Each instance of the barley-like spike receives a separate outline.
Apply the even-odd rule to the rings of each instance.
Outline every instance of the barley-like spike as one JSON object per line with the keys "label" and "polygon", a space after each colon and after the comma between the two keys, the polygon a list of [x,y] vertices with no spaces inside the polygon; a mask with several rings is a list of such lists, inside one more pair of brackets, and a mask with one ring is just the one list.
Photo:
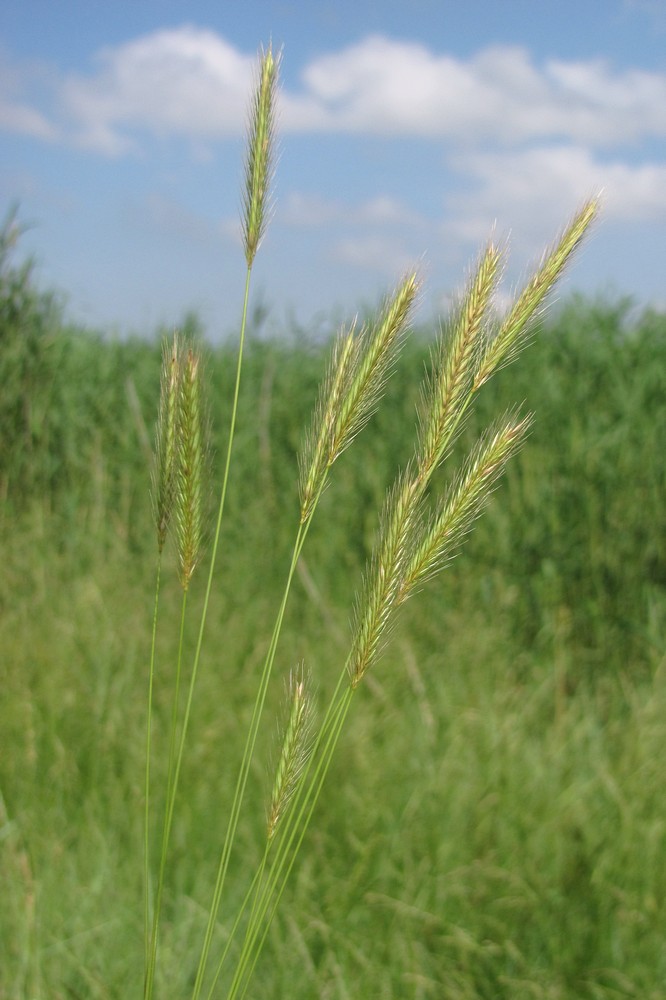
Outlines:
{"label": "barley-like spike", "polygon": [[309,471],[302,473],[301,522],[305,522],[311,514],[314,502],[320,491],[329,468],[363,428],[372,414],[379,400],[407,328],[409,318],[419,287],[417,275],[413,272],[406,276],[392,297],[386,299],[373,323],[365,325],[358,336],[354,336],[353,328],[338,341],[318,405],[306,447],[307,459],[302,461],[301,468]]}
{"label": "barley-like spike", "polygon": [[287,700],[290,707],[288,719],[282,735],[280,756],[276,770],[267,822],[267,834],[269,842],[273,839],[295,790],[299,779],[312,751],[313,715],[313,704],[310,688],[310,677],[302,665],[291,673],[287,689]]}
{"label": "barley-like spike", "polygon": [[443,460],[458,428],[466,399],[470,392],[478,368],[484,319],[501,271],[502,252],[491,243],[482,256],[478,267],[463,298],[448,336],[441,332],[438,347],[438,356],[434,371],[429,378],[424,389],[425,408],[420,424],[418,469],[420,478],[426,483],[439,463]]}
{"label": "barley-like spike", "polygon": [[180,396],[178,431],[178,470],[176,488],[176,523],[181,585],[187,591],[193,571],[200,560],[204,530],[203,504],[204,496],[204,479],[206,459],[205,431],[206,427],[201,390],[201,359],[194,347],[189,346],[184,359]]}
{"label": "barley-like spike", "polygon": [[468,458],[457,480],[441,501],[434,516],[423,521],[415,537],[397,599],[398,603],[403,603],[419,584],[434,576],[452,557],[481,514],[508,462],[520,447],[532,422],[531,414],[518,420],[514,415],[507,415],[485,433]]}
{"label": "barley-like spike", "polygon": [[546,298],[576,250],[599,211],[599,199],[593,198],[584,204],[549,252],[544,255],[543,262],[528,282],[503,321],[495,337],[487,344],[482,362],[475,377],[474,390],[480,388],[497,370],[513,361],[525,345],[530,333],[532,320],[536,317]]}
{"label": "barley-like spike", "polygon": [[348,391],[350,371],[354,368],[354,356],[358,353],[360,342],[353,323],[347,331],[343,330],[336,339],[331,360],[326,377],[322,385],[310,430],[300,460],[301,482],[301,523],[305,523],[311,515],[317,497],[320,493],[330,464],[331,447],[337,415],[342,399]]}
{"label": "barley-like spike", "polygon": [[420,506],[420,499],[412,469],[408,467],[399,477],[387,496],[380,524],[379,534],[365,579],[361,597],[356,602],[354,637],[349,663],[350,684],[354,689],[377,658],[390,635],[399,592],[409,557],[409,543]]}
{"label": "barley-like spike", "polygon": [[153,475],[153,500],[159,553],[163,550],[173,512],[174,493],[176,478],[176,429],[178,414],[178,404],[182,371],[181,345],[178,332],[174,331],[171,343],[165,342],[163,346],[162,365]]}
{"label": "barley-like spike", "polygon": [[261,55],[257,84],[251,108],[248,132],[248,141],[243,202],[243,237],[247,266],[251,267],[266,228],[270,207],[268,203],[273,174],[275,116],[275,104],[280,58],[279,54],[275,56],[270,45]]}
{"label": "barley-like spike", "polygon": [[357,368],[351,373],[349,392],[338,412],[331,447],[332,461],[345,449],[363,427],[374,411],[379,400],[396,358],[398,348],[406,331],[409,319],[419,288],[419,282],[416,272],[407,274],[392,296],[386,299],[373,323],[365,327],[361,335],[362,347],[359,352]]}

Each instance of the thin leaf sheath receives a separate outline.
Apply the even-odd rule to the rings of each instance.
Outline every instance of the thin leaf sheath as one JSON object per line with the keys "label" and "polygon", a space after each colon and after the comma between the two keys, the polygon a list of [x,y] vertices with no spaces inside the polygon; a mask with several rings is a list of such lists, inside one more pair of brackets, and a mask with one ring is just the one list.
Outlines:
{"label": "thin leaf sheath", "polygon": [[243,230],[244,246],[247,265],[251,267],[265,231],[269,209],[268,202],[273,173],[273,161],[275,118],[275,107],[280,57],[274,56],[270,45],[261,57],[258,81],[251,110],[249,126],[249,137],[245,170],[245,184],[243,202]]}

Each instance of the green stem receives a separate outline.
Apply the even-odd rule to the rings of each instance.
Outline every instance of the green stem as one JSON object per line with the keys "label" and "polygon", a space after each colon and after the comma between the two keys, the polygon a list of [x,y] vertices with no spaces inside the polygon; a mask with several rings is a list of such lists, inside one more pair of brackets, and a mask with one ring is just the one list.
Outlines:
{"label": "green stem", "polygon": [[243,901],[237,913],[226,944],[220,959],[207,996],[207,1000],[212,1000],[216,985],[222,972],[227,956],[243,916],[251,899],[254,897],[253,908],[249,919],[252,920],[258,895],[258,888],[263,879],[271,844],[267,841],[262,859],[257,869]]}
{"label": "green stem", "polygon": [[299,526],[292,554],[291,561],[282,599],[275,623],[258,688],[237,781],[221,855],[201,954],[192,999],[196,1000],[200,997],[207,962],[211,945],[232,849],[257,738],[260,722],[292,582],[298,560],[304,544],[310,521]]}
{"label": "green stem", "polygon": [[198,636],[184,714],[180,740],[176,757],[173,779],[169,783],[167,808],[168,818],[165,824],[165,833],[155,918],[151,960],[148,974],[149,988],[145,995],[147,1000],[151,998],[156,954],[156,930],[161,896],[163,867],[168,849],[171,823],[179,781],[194,692],[200,659],[220,536],[229,478],[238,407],[250,287],[251,267],[247,267],[235,384],[224,473],[209,570]]}
{"label": "green stem", "polygon": [[152,726],[153,696],[157,627],[160,589],[161,565],[161,551],[157,561],[150,658],[146,734],[146,758],[144,804],[144,964],[144,987],[147,983],[149,959],[151,950],[150,935],[150,858],[149,835]]}
{"label": "green stem", "polygon": [[175,767],[175,754],[177,731],[178,705],[180,696],[180,681],[181,677],[187,600],[187,590],[184,590],[182,600],[177,665],[173,699],[165,810],[157,889],[153,917],[150,951],[144,994],[145,1000],[150,1000],[153,993],[157,955],[158,935],[161,912],[165,870],[173,816],[179,767]]}
{"label": "green stem", "polygon": [[[313,754],[317,761],[312,774],[308,781],[313,765],[304,772],[301,788],[285,822],[285,827],[271,871],[258,900],[253,906],[252,920],[248,925],[241,953],[226,1000],[235,1000],[245,978],[244,994],[268,933],[273,916],[276,910],[297,857],[324,783],[349,709],[354,692],[349,685],[340,697],[340,689],[349,679],[346,665],[329,705]],[[259,940],[262,922],[265,927]],[[265,920],[270,907],[270,915]]]}
{"label": "green stem", "polygon": [[[152,996],[157,950],[157,933],[163,885],[163,876],[171,829],[172,820],[190,717],[194,691],[198,670],[219,542],[228,485],[238,408],[251,276],[251,267],[247,267],[236,373],[228,442],[221,493],[208,577],[195,653],[184,714],[180,740],[174,766],[172,753],[170,757],[167,803],[157,896],[155,908],[151,954],[149,962],[145,1000],[149,1000]],[[175,739],[175,722],[172,726],[172,739]],[[180,651],[178,675],[180,677]]]}

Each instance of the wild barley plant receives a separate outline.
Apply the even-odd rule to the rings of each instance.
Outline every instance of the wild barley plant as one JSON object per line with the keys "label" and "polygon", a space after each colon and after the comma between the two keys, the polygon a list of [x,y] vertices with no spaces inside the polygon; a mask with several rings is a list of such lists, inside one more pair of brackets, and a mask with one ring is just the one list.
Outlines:
{"label": "wild barley plant", "polygon": [[[376,543],[355,604],[350,650],[325,713],[315,723],[309,670],[301,664],[288,678],[285,718],[267,815],[263,855],[238,912],[224,915],[228,941],[214,964],[211,951],[234,843],[293,577],[311,524],[337,458],[353,443],[379,404],[407,332],[420,284],[417,271],[408,272],[368,322],[343,329],[337,338],[300,459],[300,512],[295,518],[295,538],[283,592],[260,676],[218,863],[191,999],[220,995],[223,975],[228,999],[245,996],[272,919],[302,845],[357,688],[383,652],[403,603],[448,563],[482,511],[507,463],[525,438],[532,418],[514,409],[498,419],[479,439],[441,497],[431,499],[432,475],[447,458],[478,392],[497,370],[514,360],[527,341],[534,319],[598,211],[594,198],[584,205],[542,261],[501,321],[494,320],[493,301],[505,255],[494,243],[485,249],[451,320],[441,328],[422,390],[413,455],[389,489],[380,516]],[[202,612],[182,719],[179,713],[183,640],[189,582],[202,556],[206,459],[206,420],[201,383],[201,361],[197,349],[176,335],[164,349],[153,490],[158,557],[149,678],[145,789],[145,999],[153,996],[158,954],[160,916],[173,818],[213,579],[232,459],[252,267],[267,224],[274,149],[275,104],[279,59],[269,46],[261,55],[250,116],[243,202],[243,235],[247,269],[229,435]],[[183,595],[160,855],[154,892],[149,844],[151,819],[151,730],[162,551],[170,528],[175,539]]]}

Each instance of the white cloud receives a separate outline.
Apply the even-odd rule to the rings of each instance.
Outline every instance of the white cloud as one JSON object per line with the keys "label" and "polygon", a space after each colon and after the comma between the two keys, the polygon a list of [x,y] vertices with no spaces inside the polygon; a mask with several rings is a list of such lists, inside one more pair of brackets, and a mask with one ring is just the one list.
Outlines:
{"label": "white cloud", "polygon": [[40,140],[53,141],[57,138],[57,130],[39,111],[20,103],[0,99],[0,131],[4,131],[31,136]]}
{"label": "white cloud", "polygon": [[602,61],[578,62],[551,61],[539,68],[525,49],[513,46],[488,47],[467,60],[433,53],[426,46],[373,36],[334,54],[317,58],[303,71],[304,92],[284,96],[284,126],[296,130],[332,130],[382,135],[427,136],[453,140],[515,142],[556,137],[605,144],[621,143],[648,135],[666,135],[666,74],[637,71],[615,72]]}
{"label": "white cloud", "polygon": [[38,86],[44,75],[43,67],[33,63],[18,67],[6,52],[0,50],[0,131],[4,131],[31,136],[44,141],[53,141],[58,138],[57,129],[48,119],[45,114],[33,107],[23,95],[31,82]]}
{"label": "white cloud", "polygon": [[472,190],[449,198],[448,207],[452,215],[451,227],[456,234],[475,245],[486,238],[495,219],[501,233],[510,220],[528,239],[542,239],[544,231],[554,230],[588,197],[602,192],[604,219],[622,221],[666,221],[666,164],[645,164],[633,166],[620,162],[605,162],[595,159],[589,151],[578,146],[560,146],[510,152],[474,153],[457,158],[455,165],[460,174],[472,180]]}
{"label": "white cloud", "polygon": [[[539,66],[525,48],[495,45],[466,58],[434,52],[424,45],[373,35],[336,52],[313,58],[302,71],[300,89],[281,90],[281,131],[362,133],[380,136],[429,137],[451,142],[512,144],[529,141],[566,141],[592,145],[621,145],[650,136],[666,136],[666,73],[615,69],[601,60],[570,62],[555,59]],[[45,111],[6,96],[3,117],[5,127],[47,137],[62,129],[73,139],[106,154],[120,154],[133,147],[142,132],[202,141],[243,133],[255,53],[244,54],[214,31],[189,25],[155,32],[96,53],[92,72],[50,79],[53,113],[50,125]]]}
{"label": "white cloud", "polygon": [[185,136],[195,139],[218,137],[241,133],[244,126],[248,93],[250,89],[255,59],[244,55],[212,31],[186,26],[178,29],[160,31],[99,53],[96,58],[97,72],[91,76],[71,75],[63,81],[60,93],[62,106],[80,142],[107,154],[122,153],[132,145],[131,132],[144,129],[161,136]]}

